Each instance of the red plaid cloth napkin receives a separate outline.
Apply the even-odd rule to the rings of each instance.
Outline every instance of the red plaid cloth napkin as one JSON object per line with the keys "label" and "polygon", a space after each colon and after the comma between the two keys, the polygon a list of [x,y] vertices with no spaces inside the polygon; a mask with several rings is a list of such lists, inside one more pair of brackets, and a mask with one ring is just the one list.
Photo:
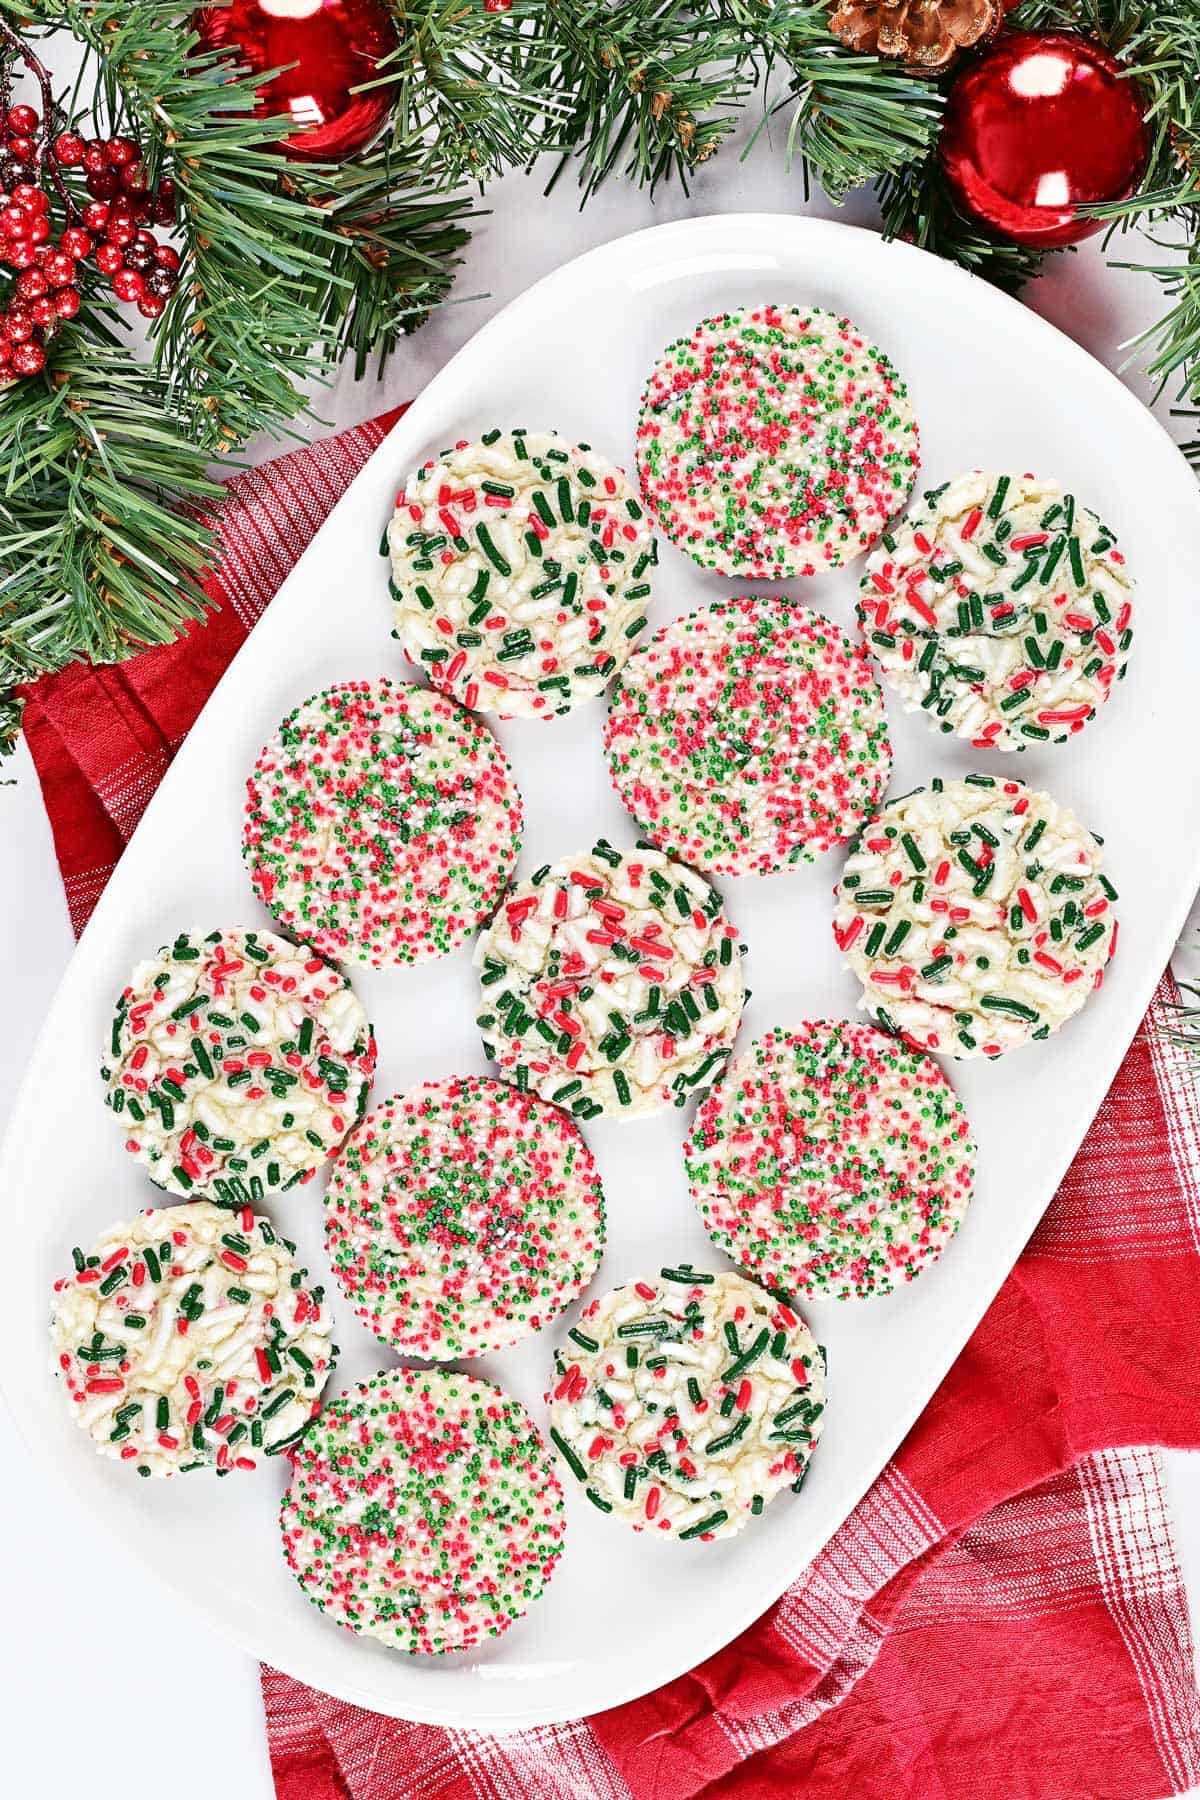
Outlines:
{"label": "red plaid cloth napkin", "polygon": [[[1157,1452],[1136,1445],[1200,1446],[1200,1113],[1187,1060],[1165,1031],[1173,990],[1166,979],[1052,1207],[980,1326],[895,1458],[825,1551],[769,1613],[721,1654],[645,1699],[593,1718],[498,1739],[393,1721],[328,1698],[273,1670],[262,1671],[270,1749],[279,1800],[748,1800],[803,1791],[807,1800],[1021,1800],[1153,1800],[1200,1783],[1200,1715],[1189,1626]],[[27,689],[26,731],[44,792],[75,930],[81,929],[149,797],[225,665],[329,509],[397,416],[392,414],[232,481],[220,523],[223,557],[209,587],[218,610],[180,645],[147,652],[118,668],[73,668]]]}

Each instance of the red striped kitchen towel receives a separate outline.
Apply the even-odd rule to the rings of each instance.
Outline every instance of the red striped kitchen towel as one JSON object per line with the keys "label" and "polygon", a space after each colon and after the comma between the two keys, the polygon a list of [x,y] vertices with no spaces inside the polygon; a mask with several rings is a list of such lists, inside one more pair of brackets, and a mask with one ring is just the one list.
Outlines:
{"label": "red striped kitchen towel", "polygon": [[[645,1699],[598,1716],[501,1739],[392,1721],[319,1694],[275,1670],[262,1671],[270,1749],[279,1800],[746,1800],[803,1792],[811,1800],[1147,1800],[1200,1785],[1200,1713],[1187,1612],[1158,1452],[1142,1445],[1200,1446],[1200,1114],[1187,1055],[1170,1041],[1170,980],[1165,981],[1050,1211],[969,1344],[887,1469],[826,1550],[765,1617],[719,1655]],[[73,668],[28,687],[25,728],[45,794],[74,928],[81,929],[147,801],[222,670],[314,531],[396,416],[392,414],[233,480],[220,523],[223,556],[209,586],[217,610],[180,645],[146,652],[118,668]]]}

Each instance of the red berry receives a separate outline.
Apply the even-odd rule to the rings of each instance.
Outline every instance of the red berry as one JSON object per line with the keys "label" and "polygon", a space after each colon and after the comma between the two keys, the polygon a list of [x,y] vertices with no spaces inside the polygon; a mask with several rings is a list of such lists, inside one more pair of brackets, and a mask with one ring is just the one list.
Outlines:
{"label": "red berry", "polygon": [[156,265],[144,276],[144,282],[147,292],[164,299],[170,296],[178,284],[176,275],[168,269]]}
{"label": "red berry", "polygon": [[16,373],[22,376],[36,374],[44,368],[46,361],[44,347],[40,343],[28,342],[17,345],[12,354],[11,365]]}
{"label": "red berry", "polygon": [[121,267],[113,276],[112,286],[118,298],[124,302],[132,302],[140,299],[145,291],[141,275],[136,271]]}
{"label": "red berry", "polygon": [[110,243],[123,248],[133,241],[136,236],[137,227],[132,219],[120,216],[114,217],[111,212],[105,234]]}
{"label": "red berry", "polygon": [[45,243],[51,237],[51,227],[48,219],[43,214],[35,214],[32,218],[28,230],[28,237],[34,245]]}
{"label": "red berry", "polygon": [[73,259],[82,261],[89,255],[93,247],[92,239],[89,232],[78,227],[69,227],[63,233],[60,241],[62,252]]}
{"label": "red berry", "polygon": [[88,174],[103,174],[108,168],[108,160],[104,143],[99,138],[86,141],[81,161],[83,167]]}
{"label": "red berry", "polygon": [[26,342],[33,336],[33,320],[29,311],[22,307],[10,306],[5,317],[6,329],[9,340],[15,344]]}
{"label": "red berry", "polygon": [[74,317],[80,311],[81,299],[78,289],[74,287],[64,287],[56,292],[53,297],[53,303],[55,314],[60,318],[68,319]]}
{"label": "red berry", "polygon": [[85,184],[88,192],[96,200],[110,200],[118,190],[117,180],[111,172],[104,170],[97,173],[89,173]]}
{"label": "red berry", "polygon": [[51,284],[43,270],[36,267],[20,274],[15,284],[15,292],[23,300],[34,300],[45,294]]}
{"label": "red berry", "polygon": [[181,262],[179,254],[173,247],[167,244],[158,244],[155,249],[155,261],[166,269],[174,271],[179,269]]}
{"label": "red berry", "polygon": [[108,222],[110,210],[108,206],[100,202],[92,202],[84,207],[82,215],[84,223],[89,232],[96,234],[102,233],[105,229]]}
{"label": "red berry", "polygon": [[171,224],[176,218],[176,184],[169,178],[164,178],[158,185],[154,203],[154,218],[158,224]]}
{"label": "red berry", "polygon": [[18,162],[27,165],[33,164],[36,159],[36,146],[33,139],[28,137],[13,137],[8,140],[6,148],[9,156]]}
{"label": "red berry", "polygon": [[147,173],[145,163],[138,159],[122,169],[120,178],[123,189],[132,194],[146,192],[148,187]]}
{"label": "red berry", "polygon": [[85,140],[75,132],[67,131],[58,135],[54,141],[53,149],[57,160],[61,165],[68,167],[78,166],[82,161],[85,149]]}
{"label": "red berry", "polygon": [[23,240],[9,245],[4,254],[4,258],[11,268],[21,270],[32,268],[36,264],[37,250],[31,242]]}
{"label": "red berry", "polygon": [[74,259],[61,249],[51,252],[42,263],[41,272],[50,286],[58,289],[73,284],[76,278],[76,267]]}
{"label": "red berry", "polygon": [[123,267],[123,252],[119,246],[106,242],[100,244],[96,249],[94,259],[98,268],[103,274],[112,275]]}
{"label": "red berry", "polygon": [[115,136],[110,139],[105,147],[106,157],[109,166],[113,168],[124,168],[133,163],[138,157],[138,147],[135,141],[126,136]]}
{"label": "red berry", "polygon": [[26,104],[19,104],[10,108],[5,122],[7,133],[12,136],[28,137],[36,131],[40,122],[40,116],[34,108]]}
{"label": "red berry", "polygon": [[16,204],[22,206],[34,213],[46,213],[49,209],[49,196],[40,188],[28,183],[19,183],[13,188],[12,201]]}
{"label": "red berry", "polygon": [[144,225],[151,220],[153,209],[149,194],[134,197],[131,216],[137,224]]}
{"label": "red berry", "polygon": [[6,367],[10,362],[13,352],[11,346],[6,338],[0,337],[0,368]]}
{"label": "red berry", "polygon": [[137,302],[139,312],[144,316],[151,319],[156,318],[163,312],[166,303],[164,299],[152,293],[144,293]]}
{"label": "red berry", "polygon": [[27,239],[33,216],[24,208],[10,202],[0,213],[0,227],[9,238],[18,242]]}
{"label": "red berry", "polygon": [[44,327],[52,323],[56,316],[56,310],[53,298],[49,295],[44,295],[33,301],[30,307],[30,315],[35,325],[40,327]]}

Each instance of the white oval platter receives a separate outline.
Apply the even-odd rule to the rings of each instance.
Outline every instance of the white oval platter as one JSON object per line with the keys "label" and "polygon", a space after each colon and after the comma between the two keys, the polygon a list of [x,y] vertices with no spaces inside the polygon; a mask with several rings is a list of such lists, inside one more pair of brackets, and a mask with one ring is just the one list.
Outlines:
{"label": "white oval platter", "polygon": [[[992,1298],[1052,1196],[1142,1015],[1200,879],[1200,785],[1189,771],[1200,662],[1200,495],[1170,439],[1112,375],[1021,305],[936,258],[844,226],[783,215],[693,218],[622,239],[567,264],[493,318],[428,386],[339,504],[224,677],[154,798],[75,953],[28,1069],[0,1166],[5,1253],[0,1270],[0,1381],[25,1439],[90,1524],[129,1551],[131,1589],[153,1574],[178,1597],[182,1618],[219,1626],[252,1653],[328,1692],[396,1716],[493,1731],[567,1719],[644,1693],[710,1655],[763,1612],[822,1548],[897,1447]],[[1107,869],[1120,891],[1121,946],[1102,991],[1059,1036],[992,1064],[950,1066],[980,1144],[978,1196],[945,1259],[909,1289],[883,1301],[812,1304],[807,1315],[830,1357],[827,1426],[802,1495],[783,1494],[741,1537],[711,1546],[636,1535],[596,1512],[569,1478],[567,1550],[544,1601],[483,1653],[422,1663],[337,1629],[308,1604],[279,1555],[276,1512],[285,1466],[224,1480],[135,1481],[73,1428],[49,1370],[46,1293],[73,1245],[157,1199],[104,1108],[96,1064],[114,998],[134,961],[185,928],[269,923],[252,896],[238,853],[243,779],[260,745],[292,704],[335,679],[410,672],[393,641],[379,538],[405,472],[442,444],[499,425],[551,426],[631,466],[638,392],[660,349],[705,314],[762,299],[816,304],[847,313],[899,363],[921,420],[924,486],[978,463],[1057,476],[1116,529],[1140,588],[1130,675],[1102,716],[1072,745],[1010,757],[978,755],[888,704],[896,753],[892,792],[977,766],[1044,784],[1106,838]],[[767,1026],[854,1013],[858,987],[841,968],[829,926],[839,855],[785,876],[718,883],[749,950],[743,1044]],[[671,1261],[720,1268],[685,1192],[680,1146],[690,1111],[588,1126],[609,1202],[610,1238],[595,1292]],[[601,750],[602,700],[559,720],[499,725],[524,794],[527,822],[519,875],[606,836],[628,846],[637,834],[611,791]],[[427,1078],[483,1069],[469,950],[411,972],[355,973],[381,1041],[375,1100]],[[334,1298],[341,1354],[336,1390],[394,1361],[341,1304],[323,1252],[319,1183],[267,1205]],[[734,590],[662,544],[651,626]],[[542,1396],[552,1350],[560,1328],[477,1365],[545,1418]],[[851,626],[856,569],[786,590]]]}

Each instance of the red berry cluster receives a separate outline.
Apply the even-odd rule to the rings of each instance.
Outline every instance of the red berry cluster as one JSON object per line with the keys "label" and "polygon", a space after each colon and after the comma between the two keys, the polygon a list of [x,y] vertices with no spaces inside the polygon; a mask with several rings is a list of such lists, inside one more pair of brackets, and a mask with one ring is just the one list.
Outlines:
{"label": "red berry cluster", "polygon": [[179,255],[171,246],[157,242],[149,224],[170,224],[175,216],[175,184],[164,178],[152,193],[135,141],[127,136],[86,140],[70,130],[57,135],[49,153],[61,169],[82,167],[90,200],[78,215],[56,172],[56,183],[67,202],[69,223],[53,243],[48,191],[37,183],[39,114],[31,105],[15,105],[0,114],[0,263],[18,271],[9,303],[0,314],[0,378],[35,374],[45,366],[45,337],[57,320],[74,317],[80,306],[76,264],[91,257],[121,302],[132,303],[151,320],[161,313],[178,280]]}

